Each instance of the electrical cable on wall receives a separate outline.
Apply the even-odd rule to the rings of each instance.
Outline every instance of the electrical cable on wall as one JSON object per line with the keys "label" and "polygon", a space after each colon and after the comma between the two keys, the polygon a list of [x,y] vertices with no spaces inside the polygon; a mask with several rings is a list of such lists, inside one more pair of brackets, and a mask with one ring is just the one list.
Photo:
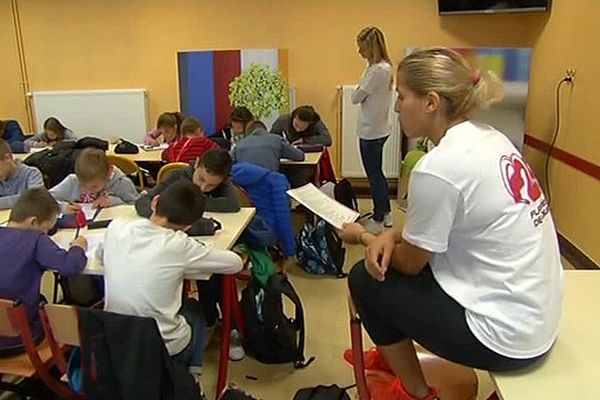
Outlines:
{"label": "electrical cable on wall", "polygon": [[545,189],[548,205],[551,205],[551,195],[550,178],[549,169],[550,159],[558,137],[560,129],[560,123],[561,119],[560,110],[560,90],[563,84],[568,84],[572,83],[572,76],[567,76],[562,79],[558,82],[556,89],[556,99],[555,97],[556,113],[555,128],[551,142],[547,152],[544,171],[545,171]]}

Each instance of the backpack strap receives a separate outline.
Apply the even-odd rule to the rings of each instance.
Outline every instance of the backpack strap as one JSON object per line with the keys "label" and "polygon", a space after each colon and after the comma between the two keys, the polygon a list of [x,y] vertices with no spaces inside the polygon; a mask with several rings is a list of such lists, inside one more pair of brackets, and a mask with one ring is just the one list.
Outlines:
{"label": "backpack strap", "polygon": [[295,369],[303,369],[310,365],[316,358],[313,356],[305,361],[304,351],[305,349],[305,330],[303,310],[301,300],[285,274],[273,274],[270,279],[276,279],[277,283],[275,289],[288,298],[295,306],[295,323],[299,331],[299,342],[298,346],[299,354],[299,359],[294,364]]}

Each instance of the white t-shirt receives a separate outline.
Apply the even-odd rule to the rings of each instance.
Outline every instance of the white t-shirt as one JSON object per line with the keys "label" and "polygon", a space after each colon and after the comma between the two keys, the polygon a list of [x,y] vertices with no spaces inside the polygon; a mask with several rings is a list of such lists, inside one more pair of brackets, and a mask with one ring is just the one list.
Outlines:
{"label": "white t-shirt", "polygon": [[214,273],[230,274],[238,271],[242,268],[241,259],[235,253],[206,247],[184,233],[161,227],[144,218],[113,220],[107,230],[99,257],[104,266],[105,294],[105,310],[128,315],[151,317],[155,319],[170,355],[174,355],[184,350],[191,340],[191,328],[178,312],[182,304],[182,292],[184,276],[192,275],[197,279],[207,279]]}
{"label": "white t-shirt", "polygon": [[357,134],[360,138],[372,140],[381,138],[390,135],[389,112],[390,104],[392,97],[392,90],[390,85],[392,73],[390,64],[384,61],[371,65],[367,68],[359,85],[352,94],[352,100],[353,104],[360,104],[360,108],[357,125]]}
{"label": "white t-shirt", "polygon": [[465,308],[468,326],[479,341],[498,354],[515,359],[531,358],[545,353],[556,339],[560,317],[563,291],[562,268],[554,225],[547,202],[531,169],[523,160],[518,151],[504,135],[488,125],[467,121],[450,128],[437,146],[419,161],[412,173],[409,185],[407,220],[402,236],[407,242],[433,253],[430,263],[435,278],[445,292]]}

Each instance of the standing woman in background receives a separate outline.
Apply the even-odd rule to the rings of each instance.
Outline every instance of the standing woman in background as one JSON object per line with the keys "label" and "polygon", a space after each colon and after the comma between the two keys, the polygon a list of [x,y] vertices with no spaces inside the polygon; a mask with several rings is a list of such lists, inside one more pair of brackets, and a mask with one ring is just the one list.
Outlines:
{"label": "standing woman in background", "polygon": [[49,146],[53,146],[57,143],[64,140],[73,141],[77,139],[72,131],[64,126],[56,117],[50,117],[45,120],[43,127],[44,131],[33,136],[25,141],[26,147],[41,148]]}
{"label": "standing woman in background", "polygon": [[392,65],[387,50],[383,33],[377,27],[365,27],[357,36],[358,53],[369,63],[358,86],[352,94],[352,104],[360,104],[360,110],[357,129],[360,143],[360,152],[362,161],[371,189],[374,206],[373,217],[364,220],[364,226],[371,233],[378,234],[382,232],[384,226],[391,226],[392,222],[389,200],[389,189],[382,168],[383,147],[390,134],[389,117],[389,110],[392,92]]}

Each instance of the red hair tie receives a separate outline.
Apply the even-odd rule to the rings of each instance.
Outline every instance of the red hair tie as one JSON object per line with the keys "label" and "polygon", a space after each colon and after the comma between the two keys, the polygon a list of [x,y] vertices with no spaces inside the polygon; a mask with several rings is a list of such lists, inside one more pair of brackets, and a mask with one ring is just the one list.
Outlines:
{"label": "red hair tie", "polygon": [[479,82],[481,78],[481,74],[479,70],[477,69],[478,70],[474,70],[471,75],[471,81],[473,86],[476,86]]}

